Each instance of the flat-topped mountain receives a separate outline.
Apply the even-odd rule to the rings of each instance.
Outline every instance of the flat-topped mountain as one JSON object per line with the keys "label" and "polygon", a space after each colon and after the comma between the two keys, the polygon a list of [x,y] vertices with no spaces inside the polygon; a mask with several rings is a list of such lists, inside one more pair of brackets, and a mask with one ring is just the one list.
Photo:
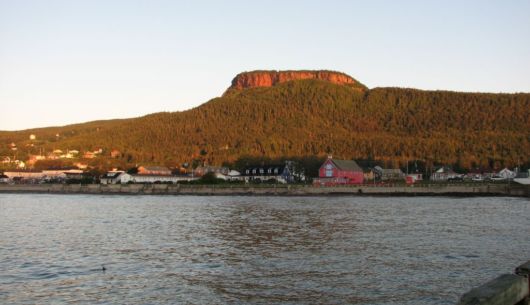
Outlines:
{"label": "flat-topped mountain", "polygon": [[510,166],[530,164],[530,93],[508,94],[470,93],[394,88],[381,88],[369,89],[346,74],[326,71],[256,71],[239,74],[234,80],[228,93],[187,111],[157,113],[133,119],[98,121],[72,125],[0,133],[0,156],[26,160],[30,154],[50,154],[55,150],[78,150],[80,157],[85,152],[102,151],[96,158],[83,161],[101,168],[133,166],[139,164],[175,165],[194,161],[217,165],[246,156],[269,158],[287,158],[333,154],[337,159],[367,159],[380,160],[395,166],[406,166],[407,161],[417,160],[431,167],[436,164],[453,165],[465,168]]}
{"label": "flat-topped mountain", "polygon": [[343,85],[347,85],[360,91],[364,91],[368,90],[365,86],[350,76],[346,74],[339,72],[323,70],[311,71],[312,70],[284,71],[267,71],[258,71],[244,72],[237,75],[232,81],[232,83],[227,92],[234,90],[239,90],[257,87],[271,87],[281,83],[291,81],[313,79],[325,81],[335,84]]}

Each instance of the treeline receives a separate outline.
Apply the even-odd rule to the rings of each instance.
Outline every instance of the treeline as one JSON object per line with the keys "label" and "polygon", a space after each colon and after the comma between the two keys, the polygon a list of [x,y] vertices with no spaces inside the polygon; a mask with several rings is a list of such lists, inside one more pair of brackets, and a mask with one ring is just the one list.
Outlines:
{"label": "treeline", "polygon": [[[394,88],[376,88],[363,93],[348,87],[317,80],[305,80],[284,83],[273,87],[248,89],[215,99],[189,111],[169,113],[158,113],[134,119],[103,121],[59,127],[0,133],[1,155],[6,156],[14,155],[7,145],[12,142],[17,144],[19,159],[30,153],[37,154],[43,150],[50,153],[53,149],[76,149],[82,152],[103,147],[105,157],[115,148],[121,152],[117,158],[100,157],[89,161],[101,167],[117,164],[125,167],[137,164],[161,164],[173,167],[186,163],[220,165],[224,162],[234,163],[244,156],[275,159],[312,156],[320,159],[331,153],[335,158],[377,160],[393,167],[402,167],[414,160],[429,168],[443,164],[450,164],[463,169],[526,165],[530,162],[530,94],[499,94],[465,93]],[[38,137],[35,141],[28,140],[31,133]]]}

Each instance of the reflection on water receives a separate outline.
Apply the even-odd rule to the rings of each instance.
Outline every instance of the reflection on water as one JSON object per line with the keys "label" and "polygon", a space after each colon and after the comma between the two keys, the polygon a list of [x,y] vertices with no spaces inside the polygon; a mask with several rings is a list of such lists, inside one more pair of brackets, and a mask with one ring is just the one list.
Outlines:
{"label": "reflection on water", "polygon": [[453,304],[461,293],[501,273],[508,272],[527,259],[530,252],[530,202],[526,199],[502,198],[423,198],[317,197],[313,198],[121,196],[45,195],[2,195],[0,201],[0,304],[64,303],[87,304],[430,304]]}

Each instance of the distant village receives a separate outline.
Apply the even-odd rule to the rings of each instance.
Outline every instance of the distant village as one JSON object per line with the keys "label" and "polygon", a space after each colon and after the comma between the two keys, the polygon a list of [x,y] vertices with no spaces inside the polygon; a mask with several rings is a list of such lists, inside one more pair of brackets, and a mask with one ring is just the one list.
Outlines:
{"label": "distant village", "polygon": [[[341,160],[328,156],[320,166],[317,177],[310,177],[306,176],[306,170],[293,161],[286,161],[280,164],[263,164],[241,168],[237,170],[221,166],[212,166],[203,164],[193,168],[189,166],[171,169],[164,166],[142,165],[125,170],[116,168],[102,174],[96,175],[90,171],[89,165],[82,161],[101,157],[105,154],[103,149],[98,148],[92,151],[86,151],[82,153],[75,149],[55,149],[47,154],[29,155],[28,159],[23,161],[14,157],[6,156],[1,157],[0,161],[4,170],[0,172],[0,183],[19,184],[64,183],[136,184],[217,183],[272,183],[286,184],[291,183],[302,183],[322,187],[330,186],[372,184],[377,185],[402,183],[412,185],[418,183],[454,183],[469,182],[473,183],[490,182],[514,182],[524,184],[530,184],[530,170],[511,169],[505,168],[499,171],[492,171],[476,170],[463,173],[454,171],[450,166],[441,166],[437,168],[425,178],[424,173],[414,172],[405,172],[399,168],[384,168],[380,166],[362,167],[354,160]],[[33,168],[36,162],[46,160],[60,160],[69,159],[74,161],[72,166],[64,167],[53,167],[38,170]],[[122,154],[115,149],[106,153],[107,157],[114,158]],[[10,150],[16,151],[17,147],[15,143],[10,143]],[[35,139],[35,135],[30,135],[30,139]]]}

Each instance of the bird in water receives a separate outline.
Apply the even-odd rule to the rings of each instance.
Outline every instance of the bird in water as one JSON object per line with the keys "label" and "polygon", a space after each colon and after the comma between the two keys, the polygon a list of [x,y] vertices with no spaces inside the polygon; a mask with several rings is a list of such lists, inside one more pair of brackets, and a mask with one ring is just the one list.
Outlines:
{"label": "bird in water", "polygon": [[105,266],[106,265],[101,265],[101,271],[104,272],[107,270]]}

